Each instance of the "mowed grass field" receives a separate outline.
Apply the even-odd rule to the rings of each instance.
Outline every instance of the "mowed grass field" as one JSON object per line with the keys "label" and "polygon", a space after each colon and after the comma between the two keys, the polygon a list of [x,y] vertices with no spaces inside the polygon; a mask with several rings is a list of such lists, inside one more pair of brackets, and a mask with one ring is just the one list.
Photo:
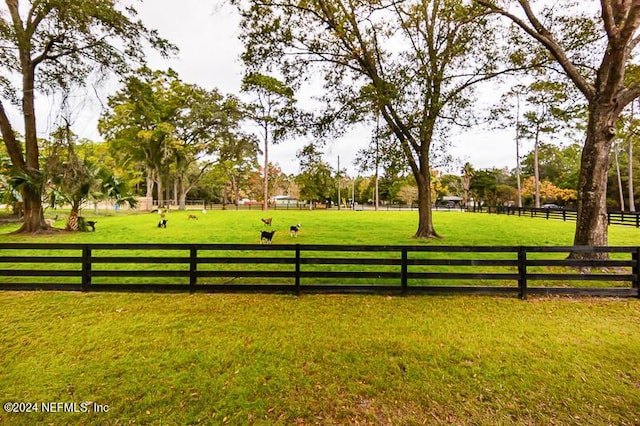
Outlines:
{"label": "mowed grass field", "polygon": [[[51,292],[0,292],[0,402],[26,403],[17,409],[38,408],[38,413],[8,413],[0,409],[0,424],[168,424],[594,424],[640,424],[640,301],[634,300],[583,298],[529,298],[470,296],[427,296],[405,297],[350,295],[141,294],[87,294]],[[571,245],[574,224],[539,219],[447,212],[436,213],[434,222],[443,239],[425,242],[410,238],[417,225],[417,212],[273,211],[274,243],[325,244],[552,245]],[[7,235],[16,225],[0,226],[0,241],[258,243],[263,212],[211,211],[191,221],[184,212],[168,213],[168,229],[157,229],[157,214],[98,216],[97,232],[23,237]],[[638,245],[640,231],[629,227],[610,227],[610,245]],[[288,234],[289,225],[303,224],[295,240]],[[61,412],[42,412],[53,407]]]}

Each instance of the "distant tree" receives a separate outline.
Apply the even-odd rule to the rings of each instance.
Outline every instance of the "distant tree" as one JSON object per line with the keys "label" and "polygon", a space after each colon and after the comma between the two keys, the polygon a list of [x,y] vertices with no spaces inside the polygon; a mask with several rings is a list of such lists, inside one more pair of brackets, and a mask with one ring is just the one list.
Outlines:
{"label": "distant tree", "polygon": [[313,144],[308,144],[297,153],[297,156],[300,161],[300,174],[294,179],[299,187],[300,197],[302,200],[306,200],[310,202],[318,201],[323,202],[328,199],[332,198],[334,194],[335,182],[332,175],[333,171],[327,162],[322,159],[322,154]]}
{"label": "distant tree", "polygon": [[[575,143],[563,147],[544,143],[538,147],[538,160],[539,174],[543,180],[547,180],[551,182],[557,187],[576,190],[578,181],[580,162],[579,156],[580,146]],[[534,169],[535,159],[533,151],[523,157],[522,166],[522,171],[525,176],[534,176]]]}
{"label": "distant tree", "polygon": [[[540,195],[543,201],[547,203],[557,203],[561,205],[565,205],[576,201],[577,191],[572,189],[560,188],[556,186],[548,180],[542,180],[539,184]],[[523,196],[532,201],[535,195],[536,187],[535,178],[532,176],[525,179],[523,183]]]}
{"label": "distant tree", "polygon": [[[121,163],[135,161],[144,165],[147,182],[147,197],[153,197],[154,182],[157,188],[159,206],[164,204],[164,189],[169,187],[171,175],[176,183],[179,208],[184,210],[187,194],[214,161],[203,159],[216,153],[222,146],[225,139],[229,139],[237,131],[241,116],[239,101],[233,97],[225,97],[216,90],[206,90],[198,86],[182,82],[173,70],[158,71],[142,68],[126,79],[121,90],[109,98],[109,109],[103,112],[99,125],[100,131],[108,140]],[[196,164],[199,171],[194,173]]]}
{"label": "distant tree", "polygon": [[463,205],[467,206],[469,201],[469,197],[471,190],[471,183],[475,169],[474,171],[473,166],[468,162],[463,166],[462,173]]}
{"label": "distant tree", "polygon": [[406,205],[411,206],[417,198],[418,194],[418,188],[414,185],[402,185],[397,192],[396,197],[400,200]]}
{"label": "distant tree", "polygon": [[[105,0],[87,1],[63,0],[48,0],[32,1],[20,6],[19,0],[6,0],[0,12],[0,109],[0,131],[9,155],[15,177],[21,181],[20,189],[24,211],[23,226],[16,232],[37,232],[49,228],[44,221],[42,202],[43,184],[37,135],[35,100],[36,92],[51,93],[59,89],[65,91],[75,85],[84,85],[93,71],[100,70],[111,70],[121,74],[128,71],[130,62],[143,63],[147,51],[142,47],[145,41],[165,55],[174,48],[135,18],[136,10],[124,1]],[[20,105],[25,133],[24,146],[17,138],[15,132],[16,124],[10,121],[5,102]]]}
{"label": "distant tree", "polygon": [[47,159],[45,170],[51,189],[51,202],[53,206],[70,204],[70,213],[67,219],[66,230],[77,231],[79,227],[79,211],[84,204],[90,201],[97,201],[109,199],[132,206],[136,204],[135,198],[130,194],[125,183],[116,177],[110,169],[101,165],[92,163],[78,156],[75,149],[76,137],[71,131],[69,126],[63,126],[52,133],[53,143],[51,152]]}
{"label": "distant tree", "polygon": [[293,89],[274,77],[256,73],[249,73],[243,78],[242,91],[255,95],[255,99],[248,105],[247,117],[259,127],[260,133],[259,138],[263,145],[264,164],[263,169],[263,210],[268,210],[269,190],[269,147],[272,143],[277,144],[290,135],[301,130],[300,123],[296,123],[297,112],[295,106],[296,102]]}

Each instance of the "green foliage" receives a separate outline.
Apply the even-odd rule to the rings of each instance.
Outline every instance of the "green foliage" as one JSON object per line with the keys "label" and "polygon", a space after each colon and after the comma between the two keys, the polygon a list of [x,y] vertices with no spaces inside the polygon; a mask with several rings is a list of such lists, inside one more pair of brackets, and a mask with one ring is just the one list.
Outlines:
{"label": "green foliage", "polygon": [[[580,164],[580,153],[581,147],[577,144],[571,144],[565,147],[559,147],[555,145],[547,144],[542,143],[539,147],[538,158],[539,164],[540,178],[551,182],[560,188],[569,189],[577,189],[578,179]],[[522,160],[522,173],[526,176],[533,176],[534,158],[533,152],[529,152]]]}
{"label": "green foliage", "polygon": [[8,7],[10,13],[0,14],[0,51],[3,89],[21,92],[10,86],[8,77],[17,71],[26,72],[15,48],[18,44],[37,66],[36,82],[39,89],[50,93],[59,88],[65,90],[74,85],[85,85],[90,74],[96,70],[96,66],[113,70],[120,74],[128,71],[131,61],[142,63],[145,59],[145,47],[147,43],[164,55],[177,51],[175,47],[135,18],[137,12],[128,2],[105,0],[82,2],[70,0],[47,0],[28,3],[28,13],[21,9],[19,15],[28,17],[19,23],[15,21],[12,7]]}
{"label": "green foliage", "polygon": [[[403,2],[329,1],[283,3],[236,0],[243,18],[244,62],[254,70],[277,68],[288,79],[302,85],[309,77],[309,70],[318,70],[323,77],[325,92],[323,99],[326,106],[321,127],[339,135],[350,124],[380,115],[393,139],[404,165],[412,170],[415,182],[424,189],[420,205],[429,206],[430,155],[433,142],[445,138],[448,123],[467,121],[472,95],[471,87],[493,75],[499,50],[495,50],[497,34],[491,30],[477,6],[456,0],[437,2],[407,1]],[[436,235],[432,225],[429,207],[422,214],[416,237],[432,237]],[[369,151],[374,153],[376,166],[381,158],[379,149]]]}
{"label": "green foliage", "polygon": [[297,156],[300,161],[300,167],[301,173],[297,176],[295,180],[299,187],[300,199],[311,201],[319,201],[323,202],[328,199],[333,199],[335,195],[336,182],[333,176],[333,171],[328,163],[322,160],[322,153],[312,143],[304,147],[298,152]]}
{"label": "green foliage", "polygon": [[[125,80],[123,89],[109,98],[110,109],[103,114],[99,124],[100,131],[108,139],[117,162],[123,166],[130,162],[143,165],[148,184],[154,181],[158,184],[158,195],[161,202],[163,197],[162,188],[169,184],[166,176],[171,175],[178,183],[181,201],[213,163],[209,161],[199,164],[195,173],[193,165],[202,157],[208,155],[224,156],[223,150],[234,150],[230,146],[244,140],[247,146],[241,154],[243,160],[256,153],[249,150],[250,139],[239,132],[239,123],[243,116],[241,103],[233,96],[225,97],[216,90],[206,90],[194,85],[183,83],[173,70],[157,71],[143,68]],[[148,195],[152,194],[152,188],[147,187]]]}

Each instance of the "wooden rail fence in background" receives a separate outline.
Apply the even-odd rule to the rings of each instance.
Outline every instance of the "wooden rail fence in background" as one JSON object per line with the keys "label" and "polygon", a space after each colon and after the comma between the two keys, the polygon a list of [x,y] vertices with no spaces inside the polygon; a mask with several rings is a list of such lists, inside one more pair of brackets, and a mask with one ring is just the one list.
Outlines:
{"label": "wooden rail fence in background", "polygon": [[[507,207],[499,206],[497,207],[485,206],[483,207],[472,207],[467,210],[471,212],[501,214],[534,217],[567,221],[576,221],[577,217],[577,211],[572,209],[556,208]],[[640,227],[640,212],[607,211],[608,225],[622,225]]]}
{"label": "wooden rail fence in background", "polygon": [[[467,293],[514,294],[523,299],[529,294],[582,295],[621,297],[639,297],[640,247],[591,247],[457,246],[303,245],[207,244],[74,244],[0,243],[0,290],[144,291],[233,292],[346,293],[366,292],[407,294],[430,293]],[[607,260],[577,260],[566,258],[572,252],[590,252],[607,253]]]}

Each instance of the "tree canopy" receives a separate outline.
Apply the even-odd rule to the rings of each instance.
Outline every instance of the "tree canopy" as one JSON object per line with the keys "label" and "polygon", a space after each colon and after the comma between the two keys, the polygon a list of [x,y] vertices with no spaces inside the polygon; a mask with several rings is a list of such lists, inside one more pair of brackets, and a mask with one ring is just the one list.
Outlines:
{"label": "tree canopy", "polygon": [[[79,1],[71,0],[48,0],[28,1],[24,6],[17,0],[6,0],[0,11],[0,131],[13,166],[14,174],[22,176],[23,180],[30,180],[30,184],[21,186],[24,214],[24,223],[20,231],[36,232],[47,228],[43,215],[42,202],[42,184],[39,160],[40,156],[37,142],[35,100],[36,93],[51,93],[57,90],[67,90],[70,86],[86,84],[90,73],[112,71],[122,74],[129,70],[132,63],[143,63],[146,59],[144,46],[149,45],[164,55],[176,49],[168,42],[135,18],[136,10],[127,1],[111,0]],[[16,136],[17,123],[11,123],[6,109],[10,103],[21,107],[24,130],[24,145]]]}

